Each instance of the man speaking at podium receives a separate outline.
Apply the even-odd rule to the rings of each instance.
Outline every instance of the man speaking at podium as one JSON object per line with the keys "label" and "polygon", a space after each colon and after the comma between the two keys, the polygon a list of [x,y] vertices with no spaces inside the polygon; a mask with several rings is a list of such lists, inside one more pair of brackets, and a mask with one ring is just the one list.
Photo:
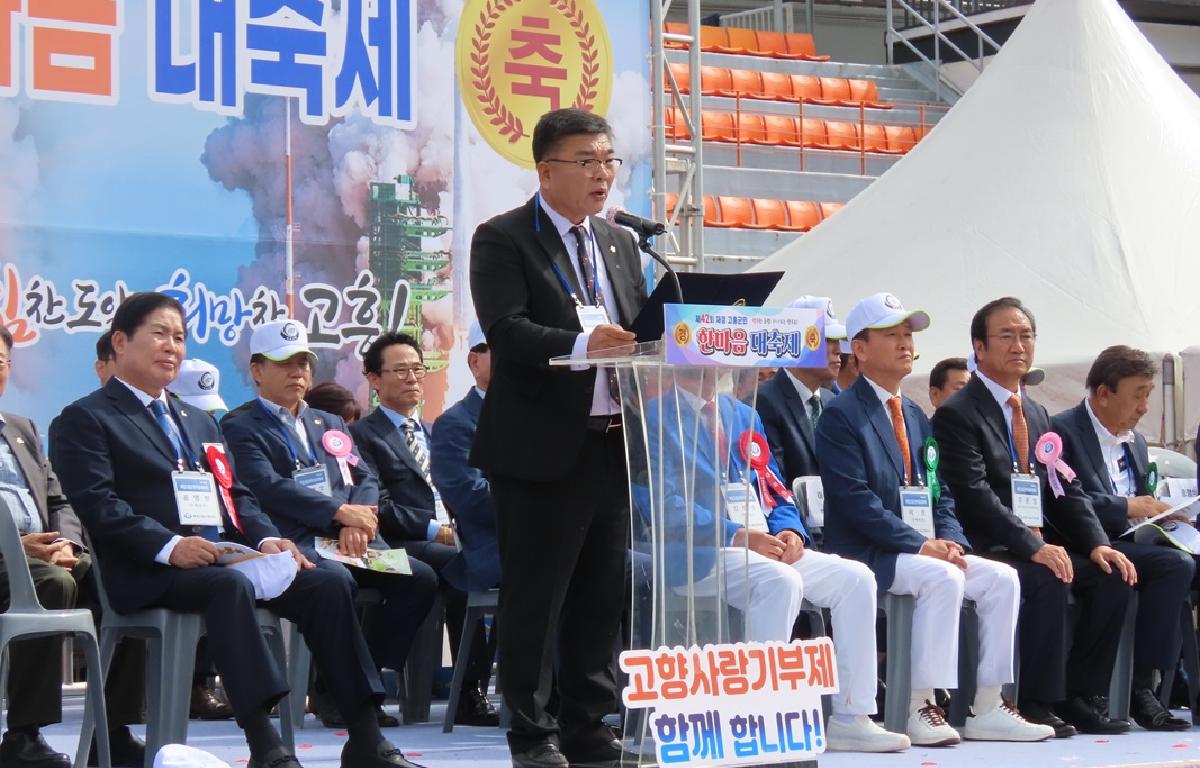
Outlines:
{"label": "man speaking at podium", "polygon": [[[622,329],[633,321],[648,296],[633,238],[598,217],[622,161],[614,153],[611,128],[604,118],[579,109],[559,109],[541,116],[531,138],[540,189],[529,202],[479,225],[472,240],[470,275],[476,313],[493,354],[492,380],[480,416],[470,461],[488,474],[495,505],[503,575],[497,620],[499,667],[503,676],[503,696],[512,716],[509,744],[516,768],[619,765],[620,745],[600,719],[617,705],[612,659],[619,627],[628,521],[628,490],[617,383],[611,369],[549,367],[548,359],[569,355],[582,361],[598,350],[631,351],[635,335]],[[556,670],[560,705],[556,716],[546,711]]]}

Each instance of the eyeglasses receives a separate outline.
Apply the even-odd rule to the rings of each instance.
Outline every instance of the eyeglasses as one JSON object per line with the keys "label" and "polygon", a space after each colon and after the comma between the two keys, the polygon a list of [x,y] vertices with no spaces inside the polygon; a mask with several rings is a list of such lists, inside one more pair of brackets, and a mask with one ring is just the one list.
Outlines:
{"label": "eyeglasses", "polygon": [[1036,339],[1036,334],[1032,332],[1024,332],[1019,334],[1009,333],[1005,333],[989,336],[989,338],[993,339],[1005,346],[1011,347],[1015,342],[1019,341],[1022,346],[1028,346],[1034,343]]}
{"label": "eyeglasses", "polygon": [[11,367],[11,361],[6,358],[0,358],[0,370],[7,369]]}
{"label": "eyeglasses", "polygon": [[577,165],[592,175],[603,167],[604,172],[615,173],[623,163],[623,158],[615,158],[602,159],[591,158],[575,160],[547,158],[546,162],[551,162]]}
{"label": "eyeglasses", "polygon": [[405,366],[382,370],[380,374],[390,374],[399,379],[407,379],[410,374],[417,380],[424,379],[428,371],[427,367],[423,365],[417,366]]}

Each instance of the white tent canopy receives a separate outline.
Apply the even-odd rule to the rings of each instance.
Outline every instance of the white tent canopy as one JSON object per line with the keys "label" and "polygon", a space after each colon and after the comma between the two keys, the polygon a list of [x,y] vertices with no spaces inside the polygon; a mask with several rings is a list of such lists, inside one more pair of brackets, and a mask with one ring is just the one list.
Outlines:
{"label": "white tent canopy", "polygon": [[858,298],[882,290],[892,291],[910,308],[926,308],[934,323],[917,338],[923,365],[969,353],[969,317],[984,302],[1002,295],[1018,295],[1035,313],[1038,325],[1037,364],[1051,371],[1060,364],[1089,362],[1100,349],[1118,342],[1158,352],[1179,351],[1200,339],[1200,102],[1112,0],[1038,0],[987,70],[925,140],[833,218],[755,267],[787,273],[767,303],[780,306],[800,294],[831,295],[843,315]]}

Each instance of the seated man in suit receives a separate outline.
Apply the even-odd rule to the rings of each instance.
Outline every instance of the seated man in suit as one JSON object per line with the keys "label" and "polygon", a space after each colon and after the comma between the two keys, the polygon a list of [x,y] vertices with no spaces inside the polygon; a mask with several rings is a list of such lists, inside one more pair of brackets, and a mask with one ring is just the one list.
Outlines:
{"label": "seated man in suit", "polygon": [[861,373],[856,383],[832,404],[818,428],[816,437],[826,502],[826,545],[831,551],[868,563],[882,591],[914,597],[911,661],[912,679],[907,731],[914,744],[939,747],[957,744],[960,738],[934,700],[934,688],[957,689],[959,621],[963,597],[976,603],[980,653],[976,674],[976,695],[962,736],[972,740],[1039,741],[1054,736],[1053,728],[1028,722],[1001,695],[1001,687],[1013,680],[1014,637],[1020,594],[1017,575],[1011,567],[973,555],[956,518],[954,499],[941,488],[936,445],[931,439],[929,422],[914,402],[899,394],[901,382],[911,371],[915,353],[913,334],[929,326],[928,314],[920,311],[907,312],[895,296],[884,292],[864,298],[849,312],[847,330]]}
{"label": "seated man in suit", "polygon": [[[239,406],[222,418],[221,427],[238,466],[242,480],[280,532],[309,552],[318,536],[336,539],[342,553],[358,557],[370,546],[387,547],[377,536],[378,481],[367,463],[359,461],[341,417],[308,407],[303,397],[311,386],[314,354],[308,346],[307,332],[298,321],[281,320],[256,327],[250,340],[250,370],[260,396]],[[436,575],[421,561],[410,561],[412,575],[387,574],[344,565],[359,586],[380,591],[384,599],[368,640],[376,666],[402,670],[417,631],[427,615],[436,594]],[[327,727],[343,727],[344,723],[326,691],[328,681],[319,675],[314,685],[316,711]],[[381,726],[396,727],[400,722],[379,708],[376,713]]]}
{"label": "seated man in suit", "polygon": [[1063,458],[1075,472],[1112,544],[1133,562],[1139,574],[1131,712],[1137,724],[1149,730],[1188,730],[1190,722],[1172,716],[1153,693],[1154,675],[1176,665],[1180,607],[1191,586],[1196,569],[1194,558],[1178,548],[1133,542],[1132,537],[1120,538],[1131,524],[1166,510],[1169,505],[1154,498],[1148,479],[1149,457],[1145,438],[1134,427],[1146,413],[1158,368],[1148,353],[1120,345],[1107,348],[1094,361],[1086,380],[1089,396],[1078,405],[1054,416],[1051,423],[1063,440]]}
{"label": "seated man in suit", "polygon": [[938,362],[931,371],[929,377],[929,396],[932,408],[936,410],[940,405],[965,386],[970,379],[971,375],[966,358],[947,358]]}
{"label": "seated man in suit", "polygon": [[[18,415],[2,411],[0,425],[0,514],[11,514],[18,528],[39,602],[48,610],[69,609],[86,602],[97,605],[91,573],[91,559],[85,548],[81,526],[41,448],[41,440],[32,421]],[[9,649],[7,730],[0,742],[0,766],[7,768],[70,768],[70,757],[53,751],[40,734],[41,727],[62,721],[62,637],[55,636],[15,642]],[[123,641],[107,679],[106,698],[113,766],[143,766],[145,745],[126,726],[141,721],[143,679],[141,641]],[[5,392],[12,364],[13,340],[10,330],[0,325],[0,396]],[[0,603],[7,604],[8,588],[6,576],[0,569]]]}
{"label": "seated man in suit", "polygon": [[836,395],[828,388],[836,383],[841,367],[841,341],[845,339],[846,330],[833,313],[831,300],[825,297],[804,296],[792,302],[790,307],[820,309],[826,312],[825,334],[828,366],[824,368],[782,368],[768,381],[760,385],[756,408],[763,422],[772,454],[780,463],[784,483],[789,488],[797,477],[820,475],[814,445],[814,430],[824,408],[831,403]]}
{"label": "seated man in suit", "polygon": [[127,296],[111,319],[117,372],[104,387],[68,406],[61,414],[54,460],[65,494],[85,526],[104,569],[104,581],[114,609],[122,613],[157,607],[205,616],[210,653],[250,748],[249,768],[296,768],[300,764],[282,743],[268,716],[273,705],[288,692],[284,671],[278,667],[257,622],[254,584],[238,570],[216,566],[218,551],[213,539],[224,538],[266,553],[289,553],[297,562],[294,580],[283,593],[263,605],[298,625],[348,724],[349,738],[341,753],[344,768],[378,768],[413,765],[380,733],[375,709],[384,692],[353,609],[354,582],[339,563],[313,563],[279,532],[239,480],[216,423],[207,413],[183,405],[166,391],[184,358],[186,331],[184,309],[173,297],[144,291]]}
{"label": "seated man in suit", "polygon": [[444,411],[434,424],[431,436],[431,472],[434,484],[454,518],[454,523],[462,545],[462,557],[449,563],[442,573],[460,589],[470,591],[493,589],[498,585],[501,575],[494,508],[488,479],[481,470],[470,465],[468,459],[484,397],[490,380],[491,362],[490,349],[477,324],[473,324],[468,340],[469,348],[467,363],[476,385],[459,401]]}
{"label": "seated man in suit", "polygon": [[[907,736],[886,732],[869,718],[876,710],[875,578],[863,564],[809,549],[807,533],[789,491],[779,483],[779,469],[767,446],[762,423],[753,409],[731,396],[717,393],[716,370],[677,369],[659,405],[647,407],[646,434],[650,442],[651,485],[665,481],[667,581],[679,593],[687,592],[687,528],[694,529],[692,553],[694,580],[690,585],[697,597],[714,597],[723,580],[727,602],[737,609],[749,604],[747,640],[788,642],[803,598],[831,611],[840,690],[832,699],[832,715],[826,727],[828,749],[836,751],[891,752],[909,748]],[[634,495],[644,521],[650,521],[649,489],[639,488]],[[694,474],[679,458],[695,455]],[[683,478],[691,478],[693,494],[683,485]],[[686,500],[690,495],[694,506],[689,518]],[[713,461],[714,433],[716,440],[719,461]],[[660,425],[665,451],[658,448]],[[718,533],[725,546],[715,549]]]}
{"label": "seated man in suit", "polygon": [[[443,599],[452,655],[457,659],[466,611],[466,592],[447,575],[460,572],[462,555],[455,545],[455,531],[431,475],[430,443],[425,429],[415,415],[423,400],[423,385],[427,369],[417,340],[403,333],[385,333],[375,339],[363,355],[364,372],[372,389],[378,393],[380,407],[350,428],[357,446],[380,482],[379,515],[380,532],[391,547],[404,547],[411,558],[434,569]],[[455,722],[463,725],[498,726],[500,717],[479,688],[492,662],[479,628]]]}
{"label": "seated man in suit", "polygon": [[[979,368],[966,387],[943,404],[932,417],[933,432],[941,449],[940,469],[954,495],[958,517],[974,551],[1017,569],[1023,601],[1019,617],[1020,709],[1026,720],[1052,725],[1060,738],[1076,732],[1109,734],[1127,731],[1129,723],[1108,719],[1106,700],[1121,627],[1137,571],[1127,558],[1112,547],[1079,483],[1058,477],[1053,489],[1045,467],[1035,459],[1034,447],[1052,425],[1044,408],[1022,391],[1021,382],[1032,364],[1037,336],[1033,317],[1018,299],[1007,297],[991,301],[974,314],[970,330]],[[1075,593],[1078,618],[1073,642],[1069,642],[1068,589]]]}

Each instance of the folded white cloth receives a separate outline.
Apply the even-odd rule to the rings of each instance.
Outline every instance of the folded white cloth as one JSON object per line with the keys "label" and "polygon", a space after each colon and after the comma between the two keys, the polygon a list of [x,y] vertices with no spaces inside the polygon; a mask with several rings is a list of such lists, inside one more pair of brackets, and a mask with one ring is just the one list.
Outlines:
{"label": "folded white cloth", "polygon": [[296,561],[291,553],[286,551],[249,558],[230,563],[225,566],[241,571],[253,584],[257,600],[270,600],[279,596],[290,586],[296,575]]}
{"label": "folded white cloth", "polygon": [[162,747],[155,757],[153,768],[230,768],[228,764],[208,753],[195,748],[180,744],[167,744]]}

